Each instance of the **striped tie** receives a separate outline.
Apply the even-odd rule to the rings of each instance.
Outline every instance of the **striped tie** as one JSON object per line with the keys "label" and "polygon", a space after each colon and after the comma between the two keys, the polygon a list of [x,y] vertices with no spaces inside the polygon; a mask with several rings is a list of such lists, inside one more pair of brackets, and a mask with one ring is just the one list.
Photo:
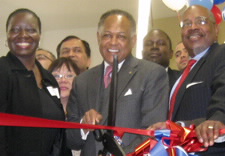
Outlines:
{"label": "striped tie", "polygon": [[175,89],[170,101],[170,108],[168,116],[169,121],[170,120],[172,120],[172,116],[173,114],[176,101],[176,97],[181,86],[189,74],[192,66],[196,63],[196,60],[192,59],[190,60],[189,60],[188,64],[184,71],[180,80],[176,88],[177,89]]}

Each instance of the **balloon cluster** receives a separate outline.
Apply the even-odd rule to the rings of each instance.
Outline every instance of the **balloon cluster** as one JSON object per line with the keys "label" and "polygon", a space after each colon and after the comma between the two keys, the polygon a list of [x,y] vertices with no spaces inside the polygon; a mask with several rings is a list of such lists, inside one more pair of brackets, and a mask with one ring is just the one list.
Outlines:
{"label": "balloon cluster", "polygon": [[186,6],[199,5],[200,5],[207,8],[212,11],[213,15],[214,14],[216,21],[217,24],[220,24],[222,21],[223,18],[225,21],[225,7],[221,13],[221,11],[217,5],[221,4],[225,2],[225,0],[162,0],[167,7],[173,10],[178,12],[180,10]]}

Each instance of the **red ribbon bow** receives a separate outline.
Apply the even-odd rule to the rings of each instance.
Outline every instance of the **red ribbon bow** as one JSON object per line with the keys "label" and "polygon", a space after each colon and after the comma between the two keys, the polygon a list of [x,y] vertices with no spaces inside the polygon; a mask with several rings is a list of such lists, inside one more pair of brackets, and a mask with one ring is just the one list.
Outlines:
{"label": "red ribbon bow", "polygon": [[[167,129],[171,130],[171,133],[169,137],[162,137],[163,144],[168,147],[167,151],[168,151],[169,156],[176,156],[176,148],[173,147],[177,146],[181,146],[187,153],[196,152],[200,152],[205,151],[208,149],[204,147],[203,148],[203,144],[199,142],[196,135],[194,129],[196,128],[193,125],[188,128],[184,127],[182,127],[179,125],[168,120],[166,123],[167,125]],[[154,140],[155,139],[150,138],[137,147],[134,153],[133,153],[128,156],[142,156],[147,152],[151,151],[152,148],[156,145],[158,141]],[[168,143],[169,141],[169,145]]]}

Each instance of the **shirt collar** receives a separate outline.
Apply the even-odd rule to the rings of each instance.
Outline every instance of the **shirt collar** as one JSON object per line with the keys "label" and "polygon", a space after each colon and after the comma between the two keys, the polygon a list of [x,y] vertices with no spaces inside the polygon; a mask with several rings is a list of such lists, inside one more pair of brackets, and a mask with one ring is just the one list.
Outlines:
{"label": "shirt collar", "polygon": [[[124,60],[118,64],[118,70],[119,72],[121,68],[125,60]],[[104,74],[106,69],[109,65],[105,60],[104,62]]]}
{"label": "shirt collar", "polygon": [[194,60],[199,61],[207,52],[209,48],[209,47],[202,52],[192,58],[192,59],[196,59]]}
{"label": "shirt collar", "polygon": [[170,67],[166,67],[165,69],[167,73],[168,72],[168,68]]}

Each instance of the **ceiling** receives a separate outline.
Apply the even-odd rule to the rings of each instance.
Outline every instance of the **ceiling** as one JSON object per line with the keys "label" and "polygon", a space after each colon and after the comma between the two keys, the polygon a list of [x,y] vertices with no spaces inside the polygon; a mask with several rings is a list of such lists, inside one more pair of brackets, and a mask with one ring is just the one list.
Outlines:
{"label": "ceiling", "polygon": [[[43,31],[48,30],[77,28],[84,27],[91,27],[96,26],[99,18],[101,14],[110,9],[116,8],[125,10],[129,12],[137,19],[137,15],[138,11],[137,8],[138,4],[138,0],[0,0],[1,4],[0,7],[1,13],[0,18],[0,22],[1,26],[0,31],[5,31],[5,26],[6,20],[9,14],[13,11],[18,8],[28,8],[32,10],[37,13],[40,17],[42,22],[43,27]],[[164,5],[161,0],[152,0],[152,14],[154,18],[161,18],[167,16],[175,16],[176,14]]]}
{"label": "ceiling", "polygon": [[[0,29],[0,33],[4,34],[5,30],[5,26],[6,20],[9,14],[16,9],[21,8],[28,8],[32,10],[37,13],[40,17],[42,22],[42,31],[54,30],[63,29],[70,29],[90,27],[96,27],[98,21],[101,14],[108,10],[116,8],[125,10],[131,13],[137,21],[138,7],[138,0],[0,0],[1,5],[0,6],[0,25],[1,25]],[[154,19],[169,17],[176,16],[176,12],[170,9],[160,0],[152,0],[152,11],[151,17]],[[219,5],[220,8],[224,7],[224,5]]]}

